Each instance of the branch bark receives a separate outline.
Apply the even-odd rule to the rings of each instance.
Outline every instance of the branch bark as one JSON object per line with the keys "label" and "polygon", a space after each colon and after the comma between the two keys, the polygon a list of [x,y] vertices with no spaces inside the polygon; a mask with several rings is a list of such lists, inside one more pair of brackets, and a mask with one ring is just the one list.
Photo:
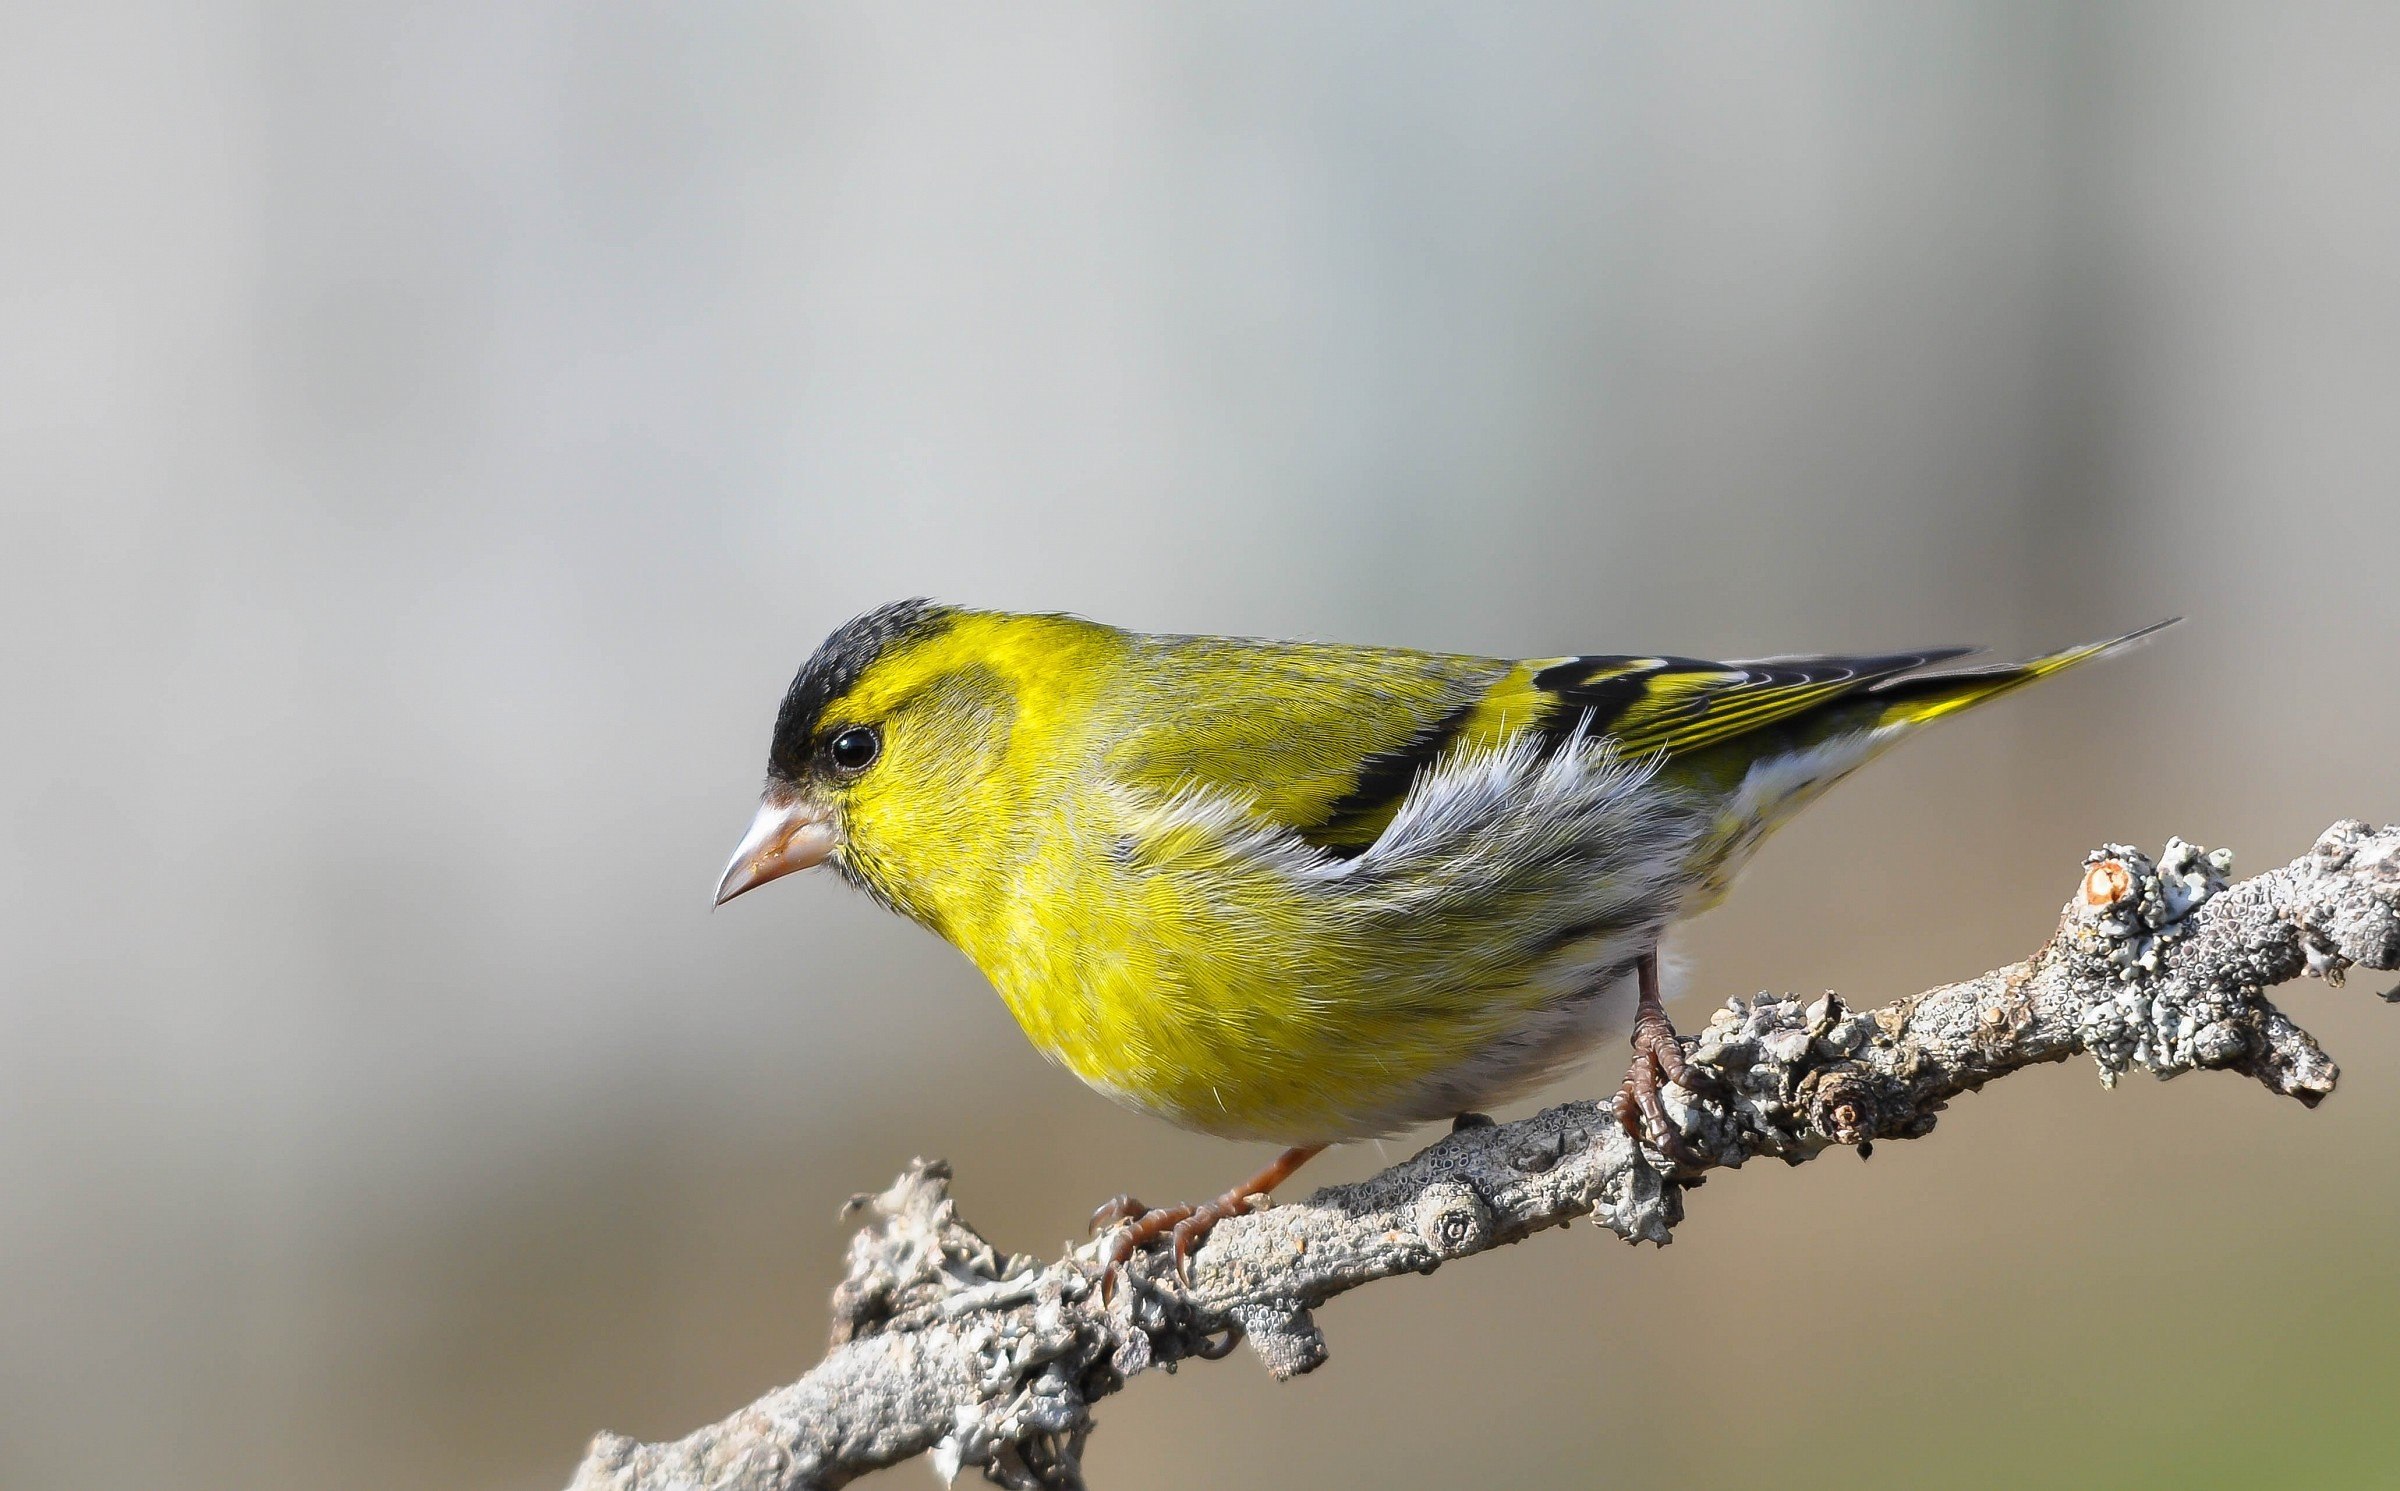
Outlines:
{"label": "branch bark", "polygon": [[1724,1080],[1725,1097],[1707,1102],[1671,1087],[1668,1107],[1704,1164],[1680,1170],[1622,1133],[1605,1102],[1573,1101],[1511,1124],[1469,1123],[1377,1176],[1220,1224],[1192,1259],[1189,1282],[1178,1284],[1155,1247],[1134,1261],[1129,1283],[1103,1304],[1089,1244],[1050,1264],[1000,1252],[957,1218],[942,1161],[917,1161],[886,1192],[851,1203],[871,1220],[852,1240],[847,1278],[834,1292],[832,1346],[818,1367],[717,1424],[662,1445],[598,1435],[569,1491],[789,1491],[830,1487],[922,1453],[946,1479],[969,1465],[1008,1487],[1077,1487],[1092,1405],[1137,1373],[1188,1359],[1223,1357],[1244,1337],[1278,1379],[1314,1369],[1328,1353],[1311,1311],[1345,1291],[1400,1274],[1421,1273],[1587,1215],[1628,1241],[1664,1244],[1682,1217],[1682,1192],[1707,1170],[1767,1157],[1797,1165],[1830,1148],[1923,1136],[1949,1098],[2023,1067],[2089,1053],[2105,1085],[2137,1067],[2163,1078],[2202,1068],[2238,1071],[2311,1107],[2334,1090],[2338,1071],[2315,1040],[2264,998],[2266,989],[2305,974],[2339,984],[2348,967],[2400,967],[2400,828],[2343,821],[2291,864],[2228,887],[2229,858],[2173,840],[2156,860],[2120,844],[2094,852],[2052,938],[2026,961],[1869,1010],[1851,1011],[1838,997],[1734,999],[1714,1014],[1690,1053]]}

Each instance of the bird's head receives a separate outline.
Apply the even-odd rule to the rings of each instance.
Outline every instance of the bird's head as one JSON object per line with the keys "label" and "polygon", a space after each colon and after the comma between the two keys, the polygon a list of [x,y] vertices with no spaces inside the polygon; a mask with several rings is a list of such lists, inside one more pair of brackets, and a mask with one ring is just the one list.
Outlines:
{"label": "bird's head", "polygon": [[1007,769],[1012,741],[1023,747],[1028,705],[1047,694],[1077,630],[1104,631],[1066,618],[1024,617],[961,610],[919,599],[884,605],[839,627],[801,668],[784,697],[774,728],[762,801],[717,890],[718,904],[795,871],[830,862],[850,881],[905,913],[942,930],[949,903],[978,889],[1007,859],[1005,840],[1025,783]]}

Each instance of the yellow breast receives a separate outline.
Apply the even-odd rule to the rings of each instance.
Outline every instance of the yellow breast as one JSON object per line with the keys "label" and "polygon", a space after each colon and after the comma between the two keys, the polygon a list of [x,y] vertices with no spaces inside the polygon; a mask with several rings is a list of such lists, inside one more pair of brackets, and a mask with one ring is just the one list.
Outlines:
{"label": "yellow breast", "polygon": [[1340,896],[1296,900],[1229,855],[1195,866],[1220,846],[1206,836],[1145,838],[1137,855],[1097,851],[1062,833],[1026,863],[1000,914],[960,929],[959,945],[985,971],[1036,1047],[1118,1101],[1187,1127],[1227,1137],[1300,1145],[1378,1135],[1510,1096],[1596,1039],[1603,1029],[1604,972],[1637,951],[1598,938],[1550,947],[1531,965],[1501,961],[1504,939],[1494,939],[1494,959],[1463,979],[1456,943],[1478,929],[1360,922]]}

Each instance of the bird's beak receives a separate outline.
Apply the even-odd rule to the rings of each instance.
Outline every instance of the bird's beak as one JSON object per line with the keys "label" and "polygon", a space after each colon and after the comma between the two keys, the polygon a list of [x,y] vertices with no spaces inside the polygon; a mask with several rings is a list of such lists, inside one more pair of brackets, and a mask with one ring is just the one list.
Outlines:
{"label": "bird's beak", "polygon": [[837,839],[827,810],[801,799],[780,800],[772,791],[762,801],[755,818],[737,848],[718,888],[714,904],[721,905],[749,890],[791,873],[821,864],[832,854]]}

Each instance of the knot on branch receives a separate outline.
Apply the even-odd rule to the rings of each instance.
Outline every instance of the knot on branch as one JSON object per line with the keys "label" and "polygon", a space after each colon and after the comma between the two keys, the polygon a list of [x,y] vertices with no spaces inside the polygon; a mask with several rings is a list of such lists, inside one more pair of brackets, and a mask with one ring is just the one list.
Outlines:
{"label": "knot on branch", "polygon": [[[1683,1221],[1685,1185],[1673,1181],[1641,1159],[1632,1141],[1619,1129],[1605,1132],[1599,1149],[1602,1158],[1589,1191],[1588,1208],[1594,1221],[1629,1243],[1648,1242],[1661,1247],[1671,1242],[1673,1229]],[[1679,1120],[1694,1128],[1697,1109],[1678,1114]],[[1678,1113],[1670,1096],[1670,1113]]]}
{"label": "knot on branch", "polygon": [[1930,1127],[1883,1074],[1856,1059],[1873,1048],[1891,1050],[1891,1039],[1872,1014],[1848,1010],[1838,996],[1829,992],[1805,1004],[1798,996],[1733,998],[1713,1015],[1698,1037],[1691,1059],[1718,1075],[1725,1096],[1717,1102],[1686,1102],[1695,1140],[1719,1163],[1737,1167],[1748,1154],[1770,1154],[1796,1165],[1832,1145],[1861,1145],[1879,1137],[1908,1136]]}
{"label": "knot on branch", "polygon": [[[2330,827],[2300,864],[2311,868],[2319,885],[2336,883],[2357,889],[2360,894],[2316,896],[2302,901],[2294,918],[2302,933],[2304,972],[2339,987],[2349,965],[2387,970],[2400,965],[2400,827],[2387,827],[2379,833],[2360,820],[2343,820]],[[2384,996],[2388,1000],[2400,997],[2400,988]]]}
{"label": "knot on branch", "polygon": [[830,1345],[837,1345],[889,1329],[913,1329],[947,1313],[957,1315],[961,1298],[980,1303],[1029,1298],[1039,1261],[1027,1255],[1003,1255],[959,1219],[947,1188],[953,1175],[947,1161],[916,1159],[884,1192],[856,1194],[844,1208],[845,1217],[867,1215],[871,1221],[851,1239],[846,1276],[833,1293]]}
{"label": "knot on branch", "polygon": [[2231,850],[2208,851],[2172,836],[2156,862],[2131,845],[2108,844],[2085,858],[2086,875],[2067,916],[2077,950],[2114,968],[2116,978],[2129,984],[2158,969],[2162,947],[2189,931],[2191,912],[2224,889],[2233,858]]}
{"label": "knot on branch", "polygon": [[832,1345],[946,1327],[972,1389],[928,1452],[946,1482],[971,1465],[1004,1487],[1079,1487],[1081,1450],[1091,1428],[1089,1402],[1117,1386],[1104,1362],[1105,1332],[1070,1307],[1089,1289],[1074,1275],[1045,1270],[1029,1255],[1003,1254],[957,1218],[946,1161],[918,1159],[884,1193],[855,1196],[845,1210],[873,1219],[851,1239],[848,1274],[833,1292]]}
{"label": "knot on branch", "polygon": [[2193,928],[2192,912],[2223,891],[2233,858],[2229,850],[2208,851],[2172,837],[2156,861],[2130,845],[2110,844],[2087,857],[2085,880],[2062,920],[2062,948],[2088,968],[2098,995],[2080,1011],[2081,1037],[2107,1087],[2135,1066],[2166,1079],[2190,1070],[2235,1065],[2253,1049],[2258,1004],[2256,988],[2192,983],[2178,977],[2169,952]]}

